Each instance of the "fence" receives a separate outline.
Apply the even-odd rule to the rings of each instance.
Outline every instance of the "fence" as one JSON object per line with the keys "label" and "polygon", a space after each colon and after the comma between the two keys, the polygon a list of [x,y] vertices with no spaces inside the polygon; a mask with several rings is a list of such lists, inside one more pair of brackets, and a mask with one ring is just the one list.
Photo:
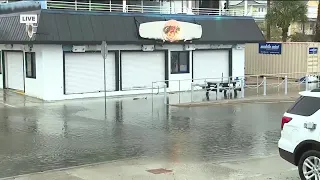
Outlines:
{"label": "fence", "polygon": [[259,54],[259,44],[246,44],[245,49],[245,74],[278,74],[283,72],[287,73],[289,78],[298,78],[294,72],[298,72],[315,73],[320,72],[320,59],[317,52],[315,53],[309,51],[309,48],[320,48],[320,43],[281,43],[282,49],[281,54]]}
{"label": "fence", "polygon": [[[304,72],[298,72],[296,73],[281,73],[275,74],[253,75],[247,75],[243,77],[239,77],[235,86],[226,88],[218,87],[216,88],[217,92],[211,91],[207,94],[207,89],[204,87],[207,82],[215,82],[219,83],[223,80],[219,78],[193,79],[175,80],[178,84],[185,84],[187,81],[190,85],[189,89],[180,85],[178,89],[171,89],[167,87],[166,82],[170,83],[174,81],[170,81],[152,82],[153,96],[159,95],[164,97],[164,103],[169,104],[175,104],[206,101],[239,98],[245,98],[257,96],[269,96],[279,95],[284,96],[292,94],[297,94],[301,91],[310,90],[320,87],[320,73],[312,74]],[[231,78],[225,77],[223,81],[232,84],[230,80]],[[226,90],[227,94],[220,92],[220,90]],[[301,77],[299,78],[289,78],[291,77]],[[204,83],[194,83],[202,81]],[[239,91],[234,91],[236,89]]]}
{"label": "fence", "polygon": [[[142,5],[136,4],[138,5],[124,4],[112,4],[111,1],[107,1],[98,3],[89,1],[90,2],[85,2],[75,1],[71,2],[65,1],[47,1],[47,9],[67,9],[71,10],[92,11],[107,11],[111,12],[146,13],[170,14],[186,13],[187,14],[202,15],[217,15],[240,16],[245,16],[244,10],[230,9],[225,10],[213,8],[192,8],[180,6],[174,6],[173,2],[163,2],[156,6]],[[181,2],[178,4],[181,5]]]}

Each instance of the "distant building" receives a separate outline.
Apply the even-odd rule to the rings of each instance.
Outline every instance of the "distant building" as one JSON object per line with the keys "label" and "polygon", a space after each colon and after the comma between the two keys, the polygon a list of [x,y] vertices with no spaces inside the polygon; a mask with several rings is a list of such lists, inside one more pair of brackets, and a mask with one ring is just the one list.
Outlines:
{"label": "distant building", "polygon": [[[229,8],[232,10],[236,9],[237,11],[247,9],[246,15],[251,16],[258,22],[264,21],[265,17],[267,13],[267,1],[261,1],[251,0],[245,1],[234,1],[230,4]],[[297,32],[299,33],[303,33],[303,32],[307,35],[313,35],[315,32],[315,28],[317,15],[318,1],[310,0],[307,3],[308,7],[308,11],[307,16],[309,21],[304,24],[300,23],[295,23],[291,25],[289,31],[288,35],[291,35]]]}

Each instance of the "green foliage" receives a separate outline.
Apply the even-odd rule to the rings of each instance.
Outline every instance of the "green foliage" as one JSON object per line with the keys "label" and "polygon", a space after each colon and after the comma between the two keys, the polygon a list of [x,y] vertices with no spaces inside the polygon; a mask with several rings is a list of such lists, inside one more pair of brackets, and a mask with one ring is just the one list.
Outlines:
{"label": "green foliage", "polygon": [[286,41],[287,39],[287,35],[289,27],[292,23],[297,22],[305,22],[307,21],[307,17],[306,15],[307,11],[307,7],[306,2],[302,1],[294,0],[290,0],[292,1],[272,1],[271,7],[266,16],[266,20],[272,25],[281,28],[282,32],[282,41]]}
{"label": "green foliage", "polygon": [[306,35],[302,33],[296,33],[292,35],[291,34],[290,38],[292,42],[311,42],[312,40],[312,35]]}
{"label": "green foliage", "polygon": [[316,26],[316,32],[314,37],[314,41],[316,42],[320,42],[320,1],[318,4],[318,12]]}
{"label": "green foliage", "polygon": [[[281,33],[282,33],[281,29],[273,25],[271,27],[271,31],[270,33],[271,37],[270,41],[272,41],[276,42],[281,41]],[[257,24],[265,37],[266,38],[267,33],[266,22],[257,22]]]}

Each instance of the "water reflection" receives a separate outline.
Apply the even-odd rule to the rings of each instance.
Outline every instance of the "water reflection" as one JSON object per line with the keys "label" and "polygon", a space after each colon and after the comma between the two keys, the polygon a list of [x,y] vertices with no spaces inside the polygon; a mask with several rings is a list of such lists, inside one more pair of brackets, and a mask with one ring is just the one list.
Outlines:
{"label": "water reflection", "polygon": [[212,161],[231,158],[271,154],[276,152],[276,141],[279,137],[279,120],[289,104],[245,104],[233,106],[218,106],[191,108],[177,108],[165,106],[161,97],[153,102],[147,99],[134,100],[129,99],[108,100],[107,115],[105,119],[103,100],[88,101],[84,103],[74,102],[63,104],[48,104],[40,107],[6,108],[0,109],[0,177],[9,176],[77,165],[112,160],[142,156],[158,157],[172,162],[195,161]]}

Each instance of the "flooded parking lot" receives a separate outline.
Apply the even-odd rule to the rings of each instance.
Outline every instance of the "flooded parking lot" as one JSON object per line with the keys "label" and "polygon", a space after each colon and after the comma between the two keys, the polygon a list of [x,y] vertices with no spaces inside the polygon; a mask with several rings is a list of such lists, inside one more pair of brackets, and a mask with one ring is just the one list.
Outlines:
{"label": "flooded parking lot", "polygon": [[291,103],[269,104],[244,104],[190,108],[177,108],[165,106],[162,98],[155,98],[153,103],[150,98],[134,100],[132,98],[108,99],[107,106],[107,116],[104,115],[104,102],[101,98],[88,100],[77,100],[65,102],[39,104],[30,106],[28,100],[25,106],[10,107],[6,106],[0,107],[0,177],[4,177],[92,163],[144,156],[165,159],[171,162],[206,162],[251,157],[272,155],[277,154],[277,142],[280,135],[280,122],[282,114]]}

